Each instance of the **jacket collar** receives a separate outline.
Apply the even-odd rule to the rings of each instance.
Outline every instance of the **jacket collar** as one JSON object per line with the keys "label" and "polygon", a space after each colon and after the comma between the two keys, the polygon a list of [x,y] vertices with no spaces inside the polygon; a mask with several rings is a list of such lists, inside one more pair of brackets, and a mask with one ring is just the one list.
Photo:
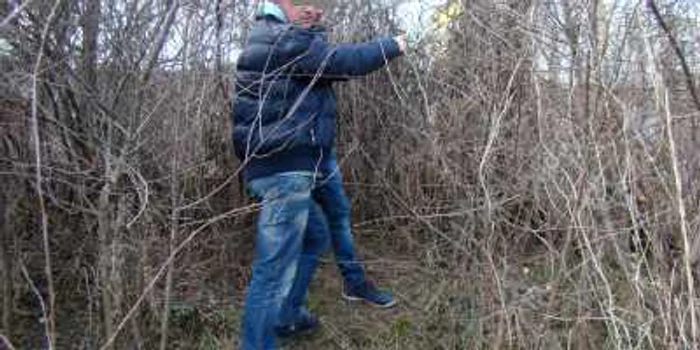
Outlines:
{"label": "jacket collar", "polygon": [[270,16],[284,23],[288,23],[288,19],[281,7],[274,3],[269,1],[263,1],[259,3],[256,14],[256,18],[262,18],[268,16]]}

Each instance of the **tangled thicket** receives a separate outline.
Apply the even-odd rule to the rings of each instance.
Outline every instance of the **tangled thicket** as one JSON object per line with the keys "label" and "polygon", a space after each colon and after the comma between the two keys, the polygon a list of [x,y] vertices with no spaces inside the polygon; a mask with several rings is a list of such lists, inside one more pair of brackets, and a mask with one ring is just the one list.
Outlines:
{"label": "tangled thicket", "polygon": [[[356,236],[370,272],[397,293],[403,304],[392,312],[376,313],[349,305],[334,313],[338,281],[323,271],[309,301],[325,321],[323,335],[288,346],[313,349],[694,349],[700,342],[696,282],[700,256],[698,94],[700,8],[695,1],[463,0],[446,27],[429,35],[419,49],[375,75],[340,86],[340,156],[347,188],[353,198]],[[249,2],[174,0],[116,1],[57,0],[2,2],[0,34],[13,49],[0,57],[3,79],[0,89],[0,311],[0,347],[103,349],[231,348],[236,345],[241,302],[249,272],[256,205],[245,195],[229,140],[230,89],[234,58],[251,23]],[[396,30],[401,22],[395,7],[370,1],[338,1],[329,17],[335,40],[360,40]]]}

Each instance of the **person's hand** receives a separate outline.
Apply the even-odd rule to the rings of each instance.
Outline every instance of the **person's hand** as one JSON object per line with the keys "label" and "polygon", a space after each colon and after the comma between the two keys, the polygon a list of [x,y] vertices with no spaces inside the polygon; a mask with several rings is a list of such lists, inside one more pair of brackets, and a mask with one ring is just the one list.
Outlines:
{"label": "person's hand", "polygon": [[409,48],[415,49],[419,47],[423,42],[427,35],[429,31],[426,27],[421,26],[419,27],[413,27],[409,29],[406,33],[406,37]]}
{"label": "person's hand", "polygon": [[406,35],[404,34],[402,34],[395,37],[394,38],[394,39],[397,43],[401,52],[402,53],[406,53],[407,48],[408,44],[407,42]]}
{"label": "person's hand", "polygon": [[412,28],[407,31],[395,37],[395,39],[399,45],[402,52],[405,53],[408,51],[418,49],[426,37],[428,31],[422,28]]}

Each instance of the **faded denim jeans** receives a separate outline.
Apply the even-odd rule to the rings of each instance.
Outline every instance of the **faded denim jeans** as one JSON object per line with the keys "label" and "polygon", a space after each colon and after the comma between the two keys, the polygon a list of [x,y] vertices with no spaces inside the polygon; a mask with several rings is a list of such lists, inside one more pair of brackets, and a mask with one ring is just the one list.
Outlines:
{"label": "faded denim jeans", "polygon": [[345,281],[351,287],[365,282],[365,272],[356,257],[351,229],[350,203],[343,189],[341,174],[337,166],[335,155],[333,155],[329,171],[317,173],[305,172],[287,172],[251,181],[249,187],[253,194],[262,201],[262,208],[258,220],[255,260],[253,266],[253,276],[247,294],[243,326],[242,350],[263,350],[276,349],[275,327],[295,323],[305,303],[309,285],[319,264],[319,258],[327,249],[330,237],[338,266]]}
{"label": "faded denim jeans", "polygon": [[[253,266],[253,275],[246,297],[241,348],[245,350],[266,350],[277,349],[275,327],[281,323],[280,311],[293,286],[310,282],[318,265],[318,257],[327,249],[329,239],[327,230],[307,230],[307,224],[311,218],[317,223],[319,214],[313,201],[314,174],[310,172],[287,172],[251,181],[249,187],[253,194],[262,201],[262,209],[258,217],[255,259]],[[289,312],[284,313],[290,318],[295,317]]]}
{"label": "faded denim jeans", "polygon": [[[335,153],[333,153],[328,171],[318,173],[312,193],[313,204],[310,209],[306,232],[307,237],[313,237],[317,240],[321,237],[330,236],[337,265],[345,282],[348,286],[353,287],[363,284],[366,279],[365,271],[356,256],[351,226],[351,209],[350,202],[343,189],[342,174],[337,164]],[[299,266],[296,279],[281,312],[280,325],[290,325],[295,323],[297,317],[306,303],[308,288],[314,273],[318,266],[318,255],[303,253],[299,261]]]}

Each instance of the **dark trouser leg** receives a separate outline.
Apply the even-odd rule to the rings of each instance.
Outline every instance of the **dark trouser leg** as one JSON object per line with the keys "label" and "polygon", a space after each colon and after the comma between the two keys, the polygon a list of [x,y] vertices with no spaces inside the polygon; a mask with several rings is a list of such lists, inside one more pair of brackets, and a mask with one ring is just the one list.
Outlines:
{"label": "dark trouser leg", "polygon": [[365,272],[359,261],[355,249],[351,227],[351,213],[350,202],[343,189],[342,178],[340,171],[333,160],[335,171],[323,178],[322,181],[318,181],[317,185],[312,194],[315,201],[321,206],[322,210],[326,217],[328,225],[330,231],[331,241],[337,264],[345,281],[348,286],[355,286],[363,284],[366,279]]}

